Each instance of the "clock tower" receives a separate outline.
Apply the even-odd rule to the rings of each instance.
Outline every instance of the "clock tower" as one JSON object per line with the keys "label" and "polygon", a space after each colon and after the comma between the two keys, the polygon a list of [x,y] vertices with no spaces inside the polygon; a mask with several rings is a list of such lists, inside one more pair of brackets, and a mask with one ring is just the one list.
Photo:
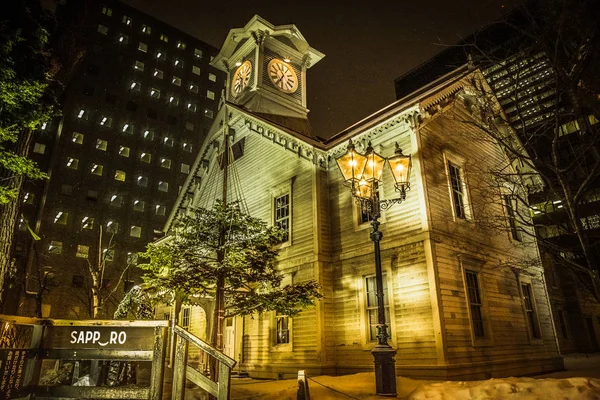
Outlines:
{"label": "clock tower", "polygon": [[218,55],[212,60],[211,64],[227,73],[226,100],[266,119],[295,130],[307,136],[314,136],[310,130],[306,100],[306,71],[325,56],[310,46],[295,25],[274,26],[256,14],[243,28],[231,29]]}

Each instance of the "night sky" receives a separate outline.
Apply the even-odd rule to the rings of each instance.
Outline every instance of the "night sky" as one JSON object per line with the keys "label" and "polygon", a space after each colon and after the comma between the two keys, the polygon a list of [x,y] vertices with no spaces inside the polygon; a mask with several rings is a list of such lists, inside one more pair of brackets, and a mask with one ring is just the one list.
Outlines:
{"label": "night sky", "polygon": [[501,17],[506,0],[478,0],[380,1],[334,1],[324,0],[317,2],[246,0],[126,0],[125,2],[220,49],[230,29],[243,27],[255,13],[276,25],[295,24],[311,46],[325,54],[325,58],[310,69],[307,76],[307,99],[311,123],[318,136],[329,137],[394,101],[394,79],[425,61],[432,56],[492,20]]}

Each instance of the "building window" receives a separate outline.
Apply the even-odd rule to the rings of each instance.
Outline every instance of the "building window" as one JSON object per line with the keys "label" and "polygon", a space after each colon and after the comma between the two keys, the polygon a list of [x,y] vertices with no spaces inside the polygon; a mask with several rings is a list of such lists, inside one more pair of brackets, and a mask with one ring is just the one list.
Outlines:
{"label": "building window", "polygon": [[147,163],[150,163],[151,161],[151,155],[150,153],[142,152],[140,155],[140,161]]}
{"label": "building window", "polygon": [[148,47],[146,43],[140,42],[139,41],[138,50],[143,52],[146,53],[148,49]]}
{"label": "building window", "polygon": [[183,66],[183,62],[181,60],[177,59],[175,59],[174,62],[174,66],[177,67],[181,67]]}
{"label": "building window", "polygon": [[79,160],[75,158],[68,158],[67,161],[66,166],[71,169],[77,170],[78,168],[78,166]]}
{"label": "building window", "polygon": [[521,230],[518,225],[518,220],[517,222],[516,215],[515,211],[517,207],[516,200],[509,195],[504,195],[504,202],[509,224],[512,239],[518,241],[522,241],[522,234]]}
{"label": "building window", "polygon": [[142,176],[138,176],[137,179],[137,185],[143,187],[147,187],[148,185],[148,177]]}
{"label": "building window", "polygon": [[171,167],[171,160],[166,158],[162,158],[160,164],[161,167],[163,168],[170,169]]}
{"label": "building window", "polygon": [[213,100],[215,99],[215,93],[209,90],[207,90],[207,98]]}
{"label": "building window", "polygon": [[189,307],[184,307],[182,310],[182,328],[186,329],[187,330],[189,329],[191,318],[191,308]]}
{"label": "building window", "polygon": [[212,73],[209,73],[208,76],[209,81],[216,82],[216,75]]}
{"label": "building window", "polygon": [[73,275],[72,278],[72,287],[78,288],[82,288],[84,284],[84,279],[83,275]]}
{"label": "building window", "polygon": [[175,105],[175,106],[179,104],[179,100],[177,96],[170,96],[169,98],[169,102],[171,105]]}
{"label": "building window", "polygon": [[129,39],[129,37],[127,35],[123,34],[119,34],[118,38],[118,42],[120,43],[127,44]]}
{"label": "building window", "polygon": [[156,58],[159,60],[165,60],[166,58],[166,53],[162,52],[163,51],[158,51],[156,54]]}
{"label": "building window", "polygon": [[173,138],[169,137],[165,137],[163,140],[163,144],[166,146],[168,146],[173,147],[174,143],[174,142]]}
{"label": "building window", "polygon": [[524,307],[527,319],[529,330],[532,338],[539,339],[541,338],[541,335],[539,323],[534,300],[533,296],[532,287],[530,283],[521,283],[521,287],[523,302]]}
{"label": "building window", "polygon": [[452,198],[454,217],[461,219],[467,219],[465,188],[462,168],[458,166],[450,161],[448,161],[448,171],[450,182],[450,187]]}
{"label": "building window", "polygon": [[145,202],[140,200],[134,200],[133,205],[133,210],[139,212],[144,212],[145,210]]}
{"label": "building window", "polygon": [[156,88],[152,88],[150,92],[150,94],[151,98],[158,99],[160,98],[160,94],[161,94],[160,90]]}
{"label": "building window", "polygon": [[92,164],[90,169],[90,173],[97,176],[102,176],[103,174],[103,166],[99,164],[93,163]]}
{"label": "building window", "polygon": [[34,147],[33,152],[39,154],[44,154],[45,152],[46,145],[41,143],[37,143],[37,141],[34,145]]}
{"label": "building window", "polygon": [[154,133],[148,130],[146,130],[143,134],[144,139],[151,140],[155,139],[154,138]]}
{"label": "building window", "polygon": [[179,77],[175,76],[174,76],[172,80],[172,83],[177,86],[181,86],[181,79]]}
{"label": "building window", "polygon": [[190,165],[188,164],[182,163],[181,165],[180,172],[185,174],[189,174],[190,172]]}
{"label": "building window", "polygon": [[141,89],[141,84],[139,82],[133,81],[132,81],[129,86],[130,90],[139,92]]}
{"label": "building window", "polygon": [[78,245],[77,248],[76,257],[81,258],[86,258],[86,260],[89,256],[89,246],[83,245]]}
{"label": "building window", "polygon": [[130,26],[132,22],[131,18],[125,15],[124,15],[122,19],[122,22],[127,25]]}
{"label": "building window", "polygon": [[77,132],[73,132],[72,138],[72,142],[78,144],[83,144],[84,136],[82,133]]}
{"label": "building window", "polygon": [[66,225],[68,221],[68,212],[58,211],[54,218],[54,222],[55,224]]}
{"label": "building window", "polygon": [[140,238],[141,236],[141,228],[142,227],[133,225],[133,226],[130,227],[130,236],[133,237]]}
{"label": "building window", "polygon": [[118,233],[119,223],[114,221],[108,221],[106,225],[106,232],[112,234],[116,234]]}
{"label": "building window", "polygon": [[290,344],[290,320],[289,316],[283,315],[276,315],[276,344]]}
{"label": "building window", "polygon": [[96,149],[103,151],[106,151],[107,149],[108,143],[106,140],[98,139],[97,138],[96,145]]}
{"label": "building window", "polygon": [[134,65],[134,69],[138,70],[139,71],[144,71],[145,67],[145,64],[143,62],[136,60]]}
{"label": "building window", "polygon": [[92,201],[97,201],[98,199],[99,194],[98,191],[94,190],[88,190],[86,195],[86,199]]}
{"label": "building window", "polygon": [[123,201],[123,197],[122,196],[117,194],[112,194],[114,195],[111,195],[109,202],[111,206],[121,207]]}
{"label": "building window", "polygon": [[115,251],[112,249],[105,249],[107,248],[103,249],[103,258],[105,262],[110,262],[114,261],[114,257]]}
{"label": "building window", "polygon": [[164,216],[166,213],[166,206],[162,205],[156,205],[155,208],[155,214],[160,216]]}
{"label": "building window", "polygon": [[283,231],[283,235],[279,243],[284,243],[289,241],[290,231],[290,201],[289,192],[281,196],[275,197],[274,202],[274,225],[281,229]]}
{"label": "building window", "polygon": [[166,43],[168,43],[168,36],[164,34],[160,34],[160,40]]}
{"label": "building window", "polygon": [[125,146],[120,146],[119,153],[119,155],[125,157],[129,157],[130,153],[130,148]]}
{"label": "building window", "polygon": [[99,123],[102,126],[107,127],[111,127],[112,125],[112,118],[104,116],[102,116]]}
{"label": "building window", "polygon": [[187,46],[185,45],[187,44],[181,41],[178,41],[177,44],[177,48],[180,49],[185,50]]}
{"label": "building window", "polygon": [[81,221],[81,229],[86,229],[90,230],[93,229],[94,223],[94,218],[85,216],[87,217],[83,217]]}
{"label": "building window", "polygon": [[126,178],[126,172],[121,170],[116,170],[114,177],[115,180],[119,181],[124,182]]}
{"label": "building window", "polygon": [[80,109],[77,115],[78,120],[79,119],[82,119],[87,120],[88,118],[88,116],[85,110],[84,109]]}
{"label": "building window", "polygon": [[204,115],[208,118],[212,119],[214,114],[212,110],[206,109],[204,111]]}
{"label": "building window", "polygon": [[25,193],[23,200],[23,203],[26,204],[33,204],[34,196],[34,195],[35,194],[27,192],[29,193]]}
{"label": "building window", "polygon": [[467,298],[469,305],[471,324],[475,338],[484,338],[486,335],[483,316],[483,306],[482,299],[477,272],[468,270],[465,273],[467,293]]}
{"label": "building window", "polygon": [[149,34],[147,35],[151,34],[151,27],[145,24],[142,24],[142,33]]}
{"label": "building window", "polygon": [[186,122],[185,127],[185,129],[189,131],[193,131],[194,129],[194,124],[190,122]]}
{"label": "building window", "polygon": [[99,23],[97,31],[102,34],[105,35],[107,35],[108,31],[108,28],[105,26]]}
{"label": "building window", "polygon": [[134,127],[132,124],[126,123],[125,123],[122,128],[122,132],[130,134],[133,134],[134,132]]}
{"label": "building window", "polygon": [[196,66],[192,66],[192,73],[196,75],[200,75],[201,72],[200,67]]}
{"label": "building window", "polygon": [[168,192],[168,188],[169,186],[168,182],[160,181],[158,185],[158,190],[164,192]]}
{"label": "building window", "polygon": [[194,93],[198,93],[198,86],[196,85],[191,84],[189,87],[189,90]]}
{"label": "building window", "polygon": [[197,58],[202,58],[203,53],[202,50],[195,48],[194,51],[194,56]]}
{"label": "building window", "polygon": [[[369,341],[373,341],[377,340],[378,310],[376,276],[367,276],[365,280],[366,306],[367,318],[369,328]],[[388,338],[391,338],[391,330],[390,321],[391,321],[389,304],[387,291],[386,278],[386,273],[382,274],[385,316]]]}
{"label": "building window", "polygon": [[101,13],[107,16],[112,16],[112,8],[110,8],[103,5]]}
{"label": "building window", "polygon": [[61,241],[51,241],[50,245],[48,247],[48,253],[51,254],[62,254],[62,250],[63,244]]}
{"label": "building window", "polygon": [[197,107],[196,105],[192,103],[188,103],[187,106],[187,110],[191,112],[195,112],[197,111]]}
{"label": "building window", "polygon": [[563,339],[568,340],[569,338],[567,326],[565,317],[564,313],[562,309],[558,309],[557,312],[559,326]]}

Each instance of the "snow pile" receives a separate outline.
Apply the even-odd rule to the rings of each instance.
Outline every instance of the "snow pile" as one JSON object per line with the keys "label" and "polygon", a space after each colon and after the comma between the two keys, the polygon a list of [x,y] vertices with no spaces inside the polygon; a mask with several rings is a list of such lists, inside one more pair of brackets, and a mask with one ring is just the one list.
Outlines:
{"label": "snow pile", "polygon": [[429,383],[423,383],[406,398],[413,400],[429,399],[427,400],[446,399],[466,400],[473,399],[575,399],[600,399],[600,380],[591,378],[543,379],[523,378],[507,378],[503,379],[492,379],[484,381]]}

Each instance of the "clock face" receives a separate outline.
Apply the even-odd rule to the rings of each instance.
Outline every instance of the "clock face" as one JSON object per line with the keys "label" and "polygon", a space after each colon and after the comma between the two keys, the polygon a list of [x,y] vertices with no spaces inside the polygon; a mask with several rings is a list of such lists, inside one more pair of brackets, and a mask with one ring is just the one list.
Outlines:
{"label": "clock face", "polygon": [[232,94],[235,96],[239,95],[247,86],[249,84],[252,71],[252,65],[250,61],[245,61],[235,72],[232,79],[231,90]]}
{"label": "clock face", "polygon": [[298,87],[298,79],[296,74],[292,67],[286,63],[278,59],[272,59],[268,65],[268,74],[273,84],[281,91],[287,93],[294,93]]}

